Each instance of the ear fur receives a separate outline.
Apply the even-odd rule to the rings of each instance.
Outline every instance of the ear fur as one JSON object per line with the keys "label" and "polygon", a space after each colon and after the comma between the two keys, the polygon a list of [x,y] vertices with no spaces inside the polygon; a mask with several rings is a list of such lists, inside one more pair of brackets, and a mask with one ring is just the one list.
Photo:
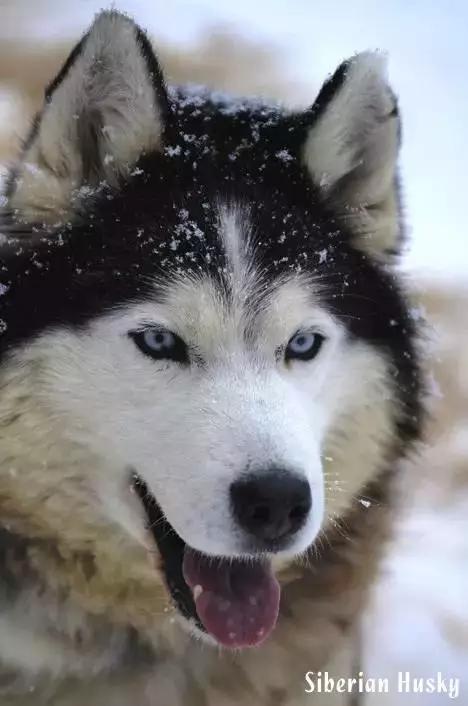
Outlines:
{"label": "ear fur", "polygon": [[104,183],[115,187],[122,175],[128,174],[142,154],[160,149],[167,110],[167,98],[163,78],[149,41],[143,31],[124,15],[115,11],[105,11],[98,15],[89,31],[74,49],[58,75],[47,88],[43,110],[37,118],[19,161],[10,179],[8,192],[9,204],[15,211],[19,220],[27,222],[58,223],[70,217],[80,198],[87,195]]}
{"label": "ear fur", "polygon": [[312,178],[339,217],[343,218],[354,237],[357,246],[383,259],[398,251],[400,243],[400,207],[397,177],[397,161],[400,139],[400,123],[397,102],[387,82],[385,59],[380,53],[365,52],[343,63],[323,87],[311,111],[311,123],[302,156]]}

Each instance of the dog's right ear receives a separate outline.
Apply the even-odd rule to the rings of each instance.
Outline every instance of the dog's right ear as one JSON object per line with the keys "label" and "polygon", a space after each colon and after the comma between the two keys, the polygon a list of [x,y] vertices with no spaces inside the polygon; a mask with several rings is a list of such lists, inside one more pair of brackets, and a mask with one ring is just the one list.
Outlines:
{"label": "dog's right ear", "polygon": [[120,178],[128,173],[143,154],[160,149],[169,104],[161,71],[146,34],[126,16],[114,11],[105,11],[98,15],[89,31],[74,49],[56,78],[47,88],[43,110],[39,115],[23,150],[21,157],[10,178],[7,196],[18,220],[26,222],[59,223],[71,218],[78,205],[80,194],[83,198],[101,183],[117,186]]}

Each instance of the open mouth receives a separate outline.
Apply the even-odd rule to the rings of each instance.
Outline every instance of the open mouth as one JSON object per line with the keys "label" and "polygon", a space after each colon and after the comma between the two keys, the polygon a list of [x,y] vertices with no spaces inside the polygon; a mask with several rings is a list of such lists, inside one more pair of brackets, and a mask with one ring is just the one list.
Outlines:
{"label": "open mouth", "polygon": [[252,558],[215,557],[206,555],[190,547],[176,532],[165,516],[157,502],[142,479],[135,475],[133,485],[142,502],[147,518],[147,526],[156,542],[162,559],[165,579],[172,598],[181,614],[187,619],[195,622],[198,628],[210,635],[221,645],[232,648],[249,647],[259,645],[269,636],[276,624],[279,608],[280,588],[268,561]]}

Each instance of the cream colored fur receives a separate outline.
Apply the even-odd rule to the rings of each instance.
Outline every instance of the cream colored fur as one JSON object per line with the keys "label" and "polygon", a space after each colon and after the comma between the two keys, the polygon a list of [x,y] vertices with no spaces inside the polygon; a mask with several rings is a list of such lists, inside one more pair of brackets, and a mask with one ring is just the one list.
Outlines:
{"label": "cream colored fur", "polygon": [[304,159],[315,180],[352,229],[360,246],[378,256],[396,248],[399,236],[398,196],[396,190],[396,160],[399,144],[399,120],[396,110],[396,101],[387,83],[385,58],[380,54],[369,52],[355,55],[350,61],[342,84],[311,130],[304,151]]}
{"label": "cream colored fur", "polygon": [[[37,134],[22,156],[10,205],[19,211],[21,220],[54,224],[65,221],[75,213],[83,198],[103,182],[114,186],[122,174],[127,174],[143,152],[157,150],[160,144],[162,124],[156,97],[132,22],[110,12],[99,15],[80,55],[69,71],[66,79],[54,91],[53,100],[45,104]],[[100,171],[88,173],[87,159],[95,161]],[[92,129],[96,131],[95,140],[90,133]]]}

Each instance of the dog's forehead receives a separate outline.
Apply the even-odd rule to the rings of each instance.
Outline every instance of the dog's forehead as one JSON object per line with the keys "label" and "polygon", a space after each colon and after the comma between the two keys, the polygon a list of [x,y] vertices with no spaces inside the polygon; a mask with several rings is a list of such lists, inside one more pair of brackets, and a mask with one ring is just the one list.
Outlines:
{"label": "dog's forehead", "polygon": [[[217,248],[222,252],[221,265],[215,276],[198,268],[189,275],[181,268],[180,274],[161,287],[156,280],[156,288],[159,294],[160,311],[170,324],[193,340],[199,337],[205,339],[207,334],[237,337],[256,337],[260,330],[264,338],[302,324],[314,310],[317,317],[319,309],[320,280],[307,271],[296,267],[279,273],[263,268],[258,256],[250,207],[244,202],[224,202],[219,198],[216,207]],[[189,222],[188,214],[183,213],[183,222],[186,226]]]}
{"label": "dog's forehead", "polygon": [[329,315],[319,302],[319,286],[305,276],[284,277],[275,281],[258,283],[252,272],[238,271],[233,269],[228,277],[232,280],[232,288],[228,291],[217,281],[207,277],[181,278],[171,284],[162,300],[155,305],[153,316],[150,304],[146,310],[147,314],[137,313],[140,318],[151,318],[162,319],[164,323],[192,341],[226,343],[250,339],[268,345],[271,341],[278,345],[278,337],[294,333],[295,329],[310,323],[331,320]]}
{"label": "dog's forehead", "polygon": [[126,190],[124,196],[132,215],[135,198],[150,237],[145,233],[140,240],[141,245],[155,243],[158,257],[170,269],[203,267],[212,271],[222,268],[224,255],[233,255],[228,236],[233,222],[245,220],[246,212],[250,218],[249,229],[244,228],[244,235],[256,243],[256,255],[263,257],[268,267],[283,270],[308,266],[307,257],[313,261],[323,237],[337,235],[337,227],[325,212],[318,192],[308,175],[301,156],[306,133],[305,126],[298,116],[274,105],[266,105],[254,100],[239,100],[216,93],[184,88],[171,90],[171,118],[163,148],[159,154],[150,156],[137,171],[144,176]]}
{"label": "dog's forehead", "polygon": [[252,218],[252,209],[246,201],[227,201],[217,198],[212,210],[215,238],[210,245],[216,252],[204,250],[207,266],[201,267],[193,249],[192,240],[200,241],[199,250],[207,245],[200,225],[192,217],[189,207],[179,209],[177,222],[172,227],[169,246],[179,267],[172,268],[170,277],[152,275],[153,287],[141,300],[123,308],[130,314],[119,321],[128,328],[157,324],[168,328],[202,349],[221,346],[225,348],[242,346],[250,341],[257,347],[282,344],[284,337],[292,335],[296,330],[307,325],[331,325],[332,318],[321,300],[321,278],[313,271],[295,266],[290,269],[265,267],[265,258],[258,254],[258,243]]}

